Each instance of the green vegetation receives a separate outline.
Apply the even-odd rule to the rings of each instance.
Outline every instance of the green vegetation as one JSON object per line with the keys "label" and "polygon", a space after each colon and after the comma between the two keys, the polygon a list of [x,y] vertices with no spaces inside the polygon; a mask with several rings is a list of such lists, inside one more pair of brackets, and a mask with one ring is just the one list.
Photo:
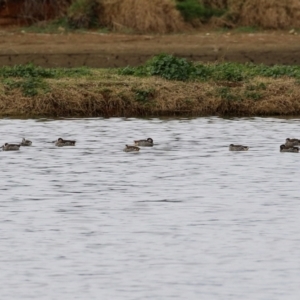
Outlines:
{"label": "green vegetation", "polygon": [[84,67],[68,69],[69,68],[57,68],[53,69],[49,68],[43,68],[30,63],[25,65],[17,65],[12,67],[6,66],[0,68],[0,77],[22,77],[20,78],[27,77],[32,77],[51,78],[74,77],[83,76],[87,76],[91,74],[90,69]]}
{"label": "green vegetation", "polygon": [[68,9],[67,15],[68,19],[68,23],[71,28],[87,28],[96,27],[98,24],[98,17],[97,10],[99,3],[95,0],[74,0]]}
{"label": "green vegetation", "polygon": [[7,66],[0,68],[0,76],[3,77],[22,77],[20,78],[27,77],[34,77],[51,78],[55,77],[55,71],[50,69],[46,69],[41,67],[35,66],[32,64],[29,64],[25,65],[18,65],[11,67],[7,67]]}
{"label": "green vegetation", "polygon": [[121,75],[146,76],[158,76],[170,80],[184,81],[191,80],[200,80],[205,81],[209,80],[220,81],[224,81],[241,82],[257,76],[277,78],[283,77],[285,76],[293,78],[300,79],[300,66],[288,66],[278,65],[270,66],[249,64],[229,63],[222,63],[208,64],[194,63],[190,62],[185,59],[166,54],[162,54],[152,58],[142,66],[136,67],[127,67],[119,69],[118,72]]}
{"label": "green vegetation", "polygon": [[52,69],[39,67],[32,64],[28,64],[26,65],[18,65],[11,67],[7,67],[7,66],[0,68],[0,78],[3,78],[3,82],[5,87],[9,91],[13,89],[21,89],[25,96],[34,96],[40,93],[44,93],[49,91],[49,86],[43,79],[49,78],[53,78],[57,79],[65,77],[74,77],[87,76],[91,74],[90,70],[84,67],[80,68],[69,69],[63,68]]}
{"label": "green vegetation", "polygon": [[152,99],[154,98],[154,89],[145,89],[147,90],[139,89],[133,89],[133,90],[135,94],[135,100],[142,103],[147,103]]}
{"label": "green vegetation", "polygon": [[201,21],[206,21],[212,17],[213,16],[219,16],[224,15],[225,11],[218,9],[211,8],[201,4],[199,0],[177,0],[176,2],[176,6],[186,21],[192,21],[196,19],[203,20]]}
{"label": "green vegetation", "polygon": [[49,89],[49,85],[40,78],[34,77],[28,77],[26,78],[17,80],[13,80],[9,79],[10,80],[4,80],[4,85],[6,89],[6,91],[10,91],[14,89],[21,89],[22,92],[24,96],[35,96],[39,94],[39,93],[43,93],[47,92]]}
{"label": "green vegetation", "polygon": [[189,79],[195,70],[195,68],[192,63],[183,58],[178,58],[171,55],[163,54],[156,56],[151,59],[146,63],[145,68],[147,72],[151,77],[157,75],[166,79],[173,80],[179,80],[184,81]]}
{"label": "green vegetation", "polygon": [[242,99],[238,94],[234,93],[235,92],[230,89],[232,88],[226,87],[221,87],[216,89],[216,96],[219,96],[222,100],[233,101],[241,101]]}
{"label": "green vegetation", "polygon": [[185,81],[192,77],[196,70],[195,66],[190,62],[183,58],[179,58],[171,55],[165,54],[161,54],[154,57],[147,62],[144,66],[136,67],[137,68],[131,67],[126,67],[122,69],[119,69],[119,74],[122,75],[148,76],[159,76],[166,79],[170,80],[174,80]]}
{"label": "green vegetation", "polygon": [[[0,98],[1,116],[28,116],[32,117],[45,116],[53,117],[134,116],[154,116],[181,115],[192,116],[215,115],[253,116],[262,115],[293,115],[300,114],[300,67],[294,66],[274,66],[270,67],[229,63],[209,64],[202,64],[189,62],[185,59],[167,55],[160,55],[151,59],[141,67],[129,67],[122,69],[88,69],[84,68],[72,69],[57,68],[53,69],[38,67],[31,64],[23,66],[7,67],[0,68]],[[126,74],[131,76],[119,75]]]}

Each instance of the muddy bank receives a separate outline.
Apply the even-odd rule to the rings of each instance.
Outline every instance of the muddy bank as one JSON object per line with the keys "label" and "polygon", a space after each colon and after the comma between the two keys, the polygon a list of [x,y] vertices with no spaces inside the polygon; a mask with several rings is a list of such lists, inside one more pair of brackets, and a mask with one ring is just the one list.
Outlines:
{"label": "muddy bank", "polygon": [[163,52],[173,54],[196,61],[210,62],[221,61],[262,63],[267,65],[282,64],[291,65],[300,64],[300,36],[282,32],[271,32],[243,34],[238,33],[234,34],[229,33],[205,32],[190,34],[164,35],[136,35],[102,34],[92,32],[64,34],[45,34],[23,33],[16,31],[2,31],[0,35],[0,66],[22,64],[31,62],[44,67],[76,67],[83,66],[107,68],[112,67],[136,66],[142,64],[152,56]]}

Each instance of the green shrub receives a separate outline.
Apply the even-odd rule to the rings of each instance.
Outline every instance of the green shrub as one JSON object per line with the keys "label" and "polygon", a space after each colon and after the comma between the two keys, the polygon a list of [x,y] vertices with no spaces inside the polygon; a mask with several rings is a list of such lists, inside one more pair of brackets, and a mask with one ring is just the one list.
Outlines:
{"label": "green shrub", "polygon": [[203,80],[207,80],[212,77],[212,68],[208,65],[201,64],[197,64],[195,67],[195,72],[192,74],[194,78],[200,79]]}
{"label": "green shrub", "polygon": [[71,28],[86,28],[93,27],[97,25],[98,25],[98,19],[97,12],[98,4],[96,0],[74,0],[70,6],[68,10],[67,17],[68,15],[68,23]]}
{"label": "green shrub", "polygon": [[285,76],[293,78],[300,79],[300,66],[285,66],[279,65],[271,66],[248,64],[232,63],[202,64],[189,62],[185,59],[166,54],[161,54],[154,57],[141,66],[137,67],[128,67],[118,70],[118,74],[122,75],[145,76],[149,76],[156,75],[171,80],[179,80],[184,81],[193,79],[194,80],[205,80],[240,82],[257,76],[268,77],[272,77],[276,78]]}
{"label": "green shrub", "polygon": [[199,0],[177,0],[176,2],[176,6],[186,21],[192,21],[195,19],[200,19],[204,21],[207,20],[213,16],[220,16],[225,13],[224,12],[224,11],[217,9],[207,7],[200,3]]}
{"label": "green shrub", "polygon": [[162,77],[171,80],[179,80],[184,81],[189,79],[196,70],[193,63],[189,62],[185,59],[176,57],[172,55],[165,54],[161,54],[154,57],[146,63],[146,67],[148,71],[149,75],[154,75]]}

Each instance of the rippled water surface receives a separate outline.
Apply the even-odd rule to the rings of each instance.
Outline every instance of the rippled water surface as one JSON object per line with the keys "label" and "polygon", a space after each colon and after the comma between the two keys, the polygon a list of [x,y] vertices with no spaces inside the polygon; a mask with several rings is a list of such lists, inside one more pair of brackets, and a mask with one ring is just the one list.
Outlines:
{"label": "rippled water surface", "polygon": [[[254,118],[229,120],[218,118],[151,120],[113,118],[109,119],[36,120],[0,120],[1,142],[20,142],[23,136],[33,141],[33,147],[23,147],[19,152],[0,152],[1,171],[0,176],[1,221],[0,232],[1,299],[240,299],[299,299],[300,295],[300,209],[300,153],[279,153],[279,146],[288,137],[300,138],[299,119]],[[123,152],[124,144],[131,144],[134,139],[152,137],[155,143],[154,148],[144,148],[137,154]],[[77,146],[57,148],[50,142],[59,137],[77,139]],[[241,143],[251,147],[248,152],[229,152],[229,143]]]}

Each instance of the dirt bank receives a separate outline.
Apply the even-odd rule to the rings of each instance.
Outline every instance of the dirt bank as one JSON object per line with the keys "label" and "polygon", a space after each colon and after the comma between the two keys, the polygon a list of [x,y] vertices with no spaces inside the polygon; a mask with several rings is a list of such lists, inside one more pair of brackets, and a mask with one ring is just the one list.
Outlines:
{"label": "dirt bank", "polygon": [[139,35],[103,34],[94,32],[51,34],[41,34],[21,32],[18,30],[0,31],[0,66],[8,65],[23,64],[30,62],[45,67],[76,67],[80,66],[99,67],[123,67],[128,65],[135,66],[141,64],[154,55],[164,52],[188,58],[195,61],[202,61],[206,62],[217,61],[250,62],[270,65],[277,64],[300,64],[300,35],[295,35],[284,32],[236,33],[202,32],[198,33],[169,35]]}
{"label": "dirt bank", "polygon": [[[77,77],[46,78],[43,82],[33,78],[25,78],[22,85],[20,79],[12,79],[0,81],[0,116],[19,117],[132,117],[159,116],[200,116],[217,115],[224,116],[228,115],[239,116],[294,115],[300,115],[300,88],[299,81],[294,78],[283,77],[278,79],[261,77],[253,77],[241,82],[215,81],[209,80],[205,82],[199,81],[172,81],[156,77],[138,77],[118,75],[114,70],[94,69],[90,75]],[[34,84],[38,92],[37,94],[32,90]]]}

